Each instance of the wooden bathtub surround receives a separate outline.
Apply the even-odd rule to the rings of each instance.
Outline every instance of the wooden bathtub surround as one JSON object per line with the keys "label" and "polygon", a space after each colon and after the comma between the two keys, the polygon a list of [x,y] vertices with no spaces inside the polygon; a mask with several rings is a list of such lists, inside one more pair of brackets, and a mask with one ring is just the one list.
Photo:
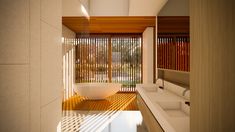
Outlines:
{"label": "wooden bathtub surround", "polygon": [[113,110],[138,110],[136,103],[136,93],[123,93],[119,92],[103,100],[89,100],[85,98],[78,95],[76,95],[67,100],[62,103],[62,106],[63,110],[96,110],[100,111]]}

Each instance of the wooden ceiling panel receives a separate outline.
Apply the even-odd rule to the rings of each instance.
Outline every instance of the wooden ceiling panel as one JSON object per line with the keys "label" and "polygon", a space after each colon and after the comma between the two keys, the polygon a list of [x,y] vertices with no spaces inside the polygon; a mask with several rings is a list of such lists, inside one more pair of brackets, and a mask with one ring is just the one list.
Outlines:
{"label": "wooden ceiling panel", "polygon": [[92,33],[142,33],[145,29],[147,27],[155,27],[156,21],[156,17],[154,16],[137,16],[139,17],[133,16],[126,16],[122,17],[90,17],[90,19],[88,19],[84,17],[63,17],[62,19],[62,23],[66,26],[72,30],[77,33],[81,33],[85,32]]}

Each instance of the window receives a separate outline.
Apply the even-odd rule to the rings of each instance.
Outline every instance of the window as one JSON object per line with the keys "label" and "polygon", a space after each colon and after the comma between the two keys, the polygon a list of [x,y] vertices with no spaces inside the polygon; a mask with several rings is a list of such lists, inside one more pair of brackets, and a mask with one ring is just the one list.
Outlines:
{"label": "window", "polygon": [[76,51],[76,83],[89,82],[114,82],[123,83],[121,91],[135,91],[135,87],[136,83],[142,83],[142,78],[141,74],[142,70],[142,40],[141,42],[142,37],[141,34],[129,35],[124,34],[120,35],[115,35],[98,35],[82,36],[78,36],[77,40]]}

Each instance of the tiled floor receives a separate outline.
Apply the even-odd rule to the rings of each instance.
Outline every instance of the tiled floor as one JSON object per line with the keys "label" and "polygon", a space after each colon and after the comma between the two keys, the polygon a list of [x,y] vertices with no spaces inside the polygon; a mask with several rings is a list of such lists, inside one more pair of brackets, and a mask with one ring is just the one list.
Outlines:
{"label": "tiled floor", "polygon": [[113,121],[108,124],[102,132],[147,132],[147,129],[143,121],[143,119],[140,111],[122,111]]}
{"label": "tiled floor", "polygon": [[62,132],[79,132],[77,131],[84,132],[147,132],[147,130],[142,119],[142,115],[138,109],[136,102],[136,93],[118,93],[112,96],[111,96],[104,100],[88,100],[79,96],[75,96],[64,102],[63,103],[63,111],[62,128]]}
{"label": "tiled floor", "polygon": [[138,111],[65,111],[63,112],[62,127],[62,132],[113,132],[147,132],[147,130],[143,121],[141,113]]}

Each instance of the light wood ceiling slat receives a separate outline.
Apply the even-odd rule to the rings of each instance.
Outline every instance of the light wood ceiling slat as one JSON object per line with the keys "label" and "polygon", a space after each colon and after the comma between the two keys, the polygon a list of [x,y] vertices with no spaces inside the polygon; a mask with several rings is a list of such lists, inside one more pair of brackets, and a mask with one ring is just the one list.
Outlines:
{"label": "light wood ceiling slat", "polygon": [[72,30],[77,33],[85,32],[94,33],[142,33],[145,29],[147,27],[155,27],[156,21],[156,17],[154,16],[125,16],[123,17],[90,17],[90,19],[86,19],[85,17],[62,17],[62,23],[66,26]]}

